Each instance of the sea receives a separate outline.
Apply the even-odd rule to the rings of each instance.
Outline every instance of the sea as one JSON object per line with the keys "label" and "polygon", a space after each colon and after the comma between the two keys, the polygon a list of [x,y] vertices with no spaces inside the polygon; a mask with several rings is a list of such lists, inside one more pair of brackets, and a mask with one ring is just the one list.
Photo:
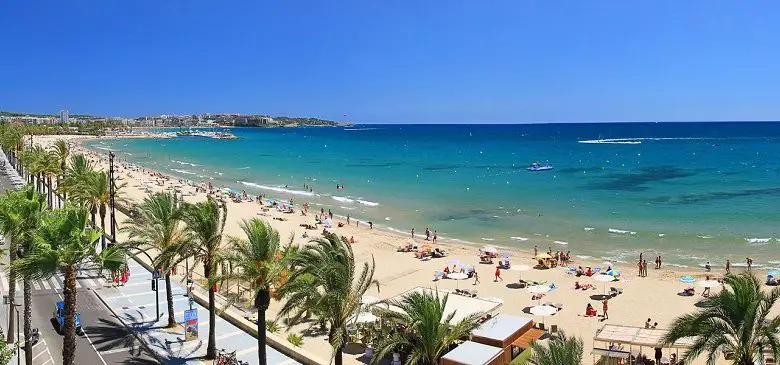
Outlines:
{"label": "sea", "polygon": [[[755,260],[754,266],[771,270],[780,266],[780,122],[699,122],[695,123],[609,123],[493,125],[357,125],[346,127],[230,128],[240,139],[222,140],[194,137],[89,141],[85,146],[99,152],[115,151],[119,159],[199,183],[203,181],[256,195],[261,193],[298,204],[308,202],[316,209],[332,210],[334,214],[373,223],[375,227],[408,235],[412,228],[421,236],[425,229],[435,230],[439,238],[484,247],[564,250],[581,259],[634,263],[641,252],[652,258],[661,254],[666,264],[697,269],[709,260],[713,266],[722,265],[728,257],[734,267],[743,264],[748,255]],[[533,162],[554,167],[547,171],[527,171]]]}

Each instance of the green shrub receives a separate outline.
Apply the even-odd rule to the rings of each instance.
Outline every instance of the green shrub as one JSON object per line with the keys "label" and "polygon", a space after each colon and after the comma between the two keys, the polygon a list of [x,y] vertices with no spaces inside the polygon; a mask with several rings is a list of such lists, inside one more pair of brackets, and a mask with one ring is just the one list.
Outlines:
{"label": "green shrub", "polygon": [[293,345],[297,347],[301,347],[304,343],[303,338],[302,336],[294,334],[293,335],[292,333],[288,335],[287,340],[289,342]]}

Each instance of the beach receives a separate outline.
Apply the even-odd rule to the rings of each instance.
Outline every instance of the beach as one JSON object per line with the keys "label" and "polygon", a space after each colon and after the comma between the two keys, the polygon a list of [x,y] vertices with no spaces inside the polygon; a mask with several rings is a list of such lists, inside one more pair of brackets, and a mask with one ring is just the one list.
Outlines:
{"label": "beach", "polygon": [[[571,252],[571,266],[599,268],[606,272],[608,266],[621,272],[620,282],[602,283],[585,276],[578,277],[563,268],[516,270],[522,266],[532,267],[536,264],[531,246],[526,248],[493,246],[488,240],[484,245],[465,244],[441,238],[435,244],[424,240],[424,222],[417,226],[414,240],[410,233],[394,232],[384,227],[370,228],[368,222],[357,222],[352,216],[347,226],[345,217],[350,210],[334,210],[332,233],[356,240],[352,245],[358,264],[373,260],[376,264],[375,278],[380,284],[379,292],[373,289],[366,293],[384,300],[417,287],[433,288],[444,292],[459,289],[477,290],[477,297],[500,303],[495,312],[523,316],[558,327],[569,334],[581,337],[585,345],[584,364],[591,364],[593,359],[589,354],[594,333],[605,324],[643,326],[648,318],[660,328],[666,328],[674,318],[697,309],[694,305],[701,296],[701,288],[678,281],[682,275],[692,275],[699,279],[724,276],[724,267],[714,264],[710,274],[697,267],[666,267],[654,269],[655,251],[644,254],[649,266],[647,277],[639,277],[636,261],[640,257],[628,258],[621,262],[606,263],[600,259],[580,258],[575,250]],[[314,224],[314,211],[320,208],[314,204],[308,215],[303,216],[297,208],[293,214],[282,213],[274,209],[263,210],[257,201],[236,203],[227,201],[228,214],[225,235],[242,237],[239,225],[240,220],[256,217],[267,220],[284,237],[292,237],[295,244],[305,245],[309,239],[302,236],[305,231],[309,237],[320,237],[322,226],[315,230],[306,230],[301,224]],[[185,200],[193,202],[206,200],[206,192],[196,192],[199,182],[191,183],[139,165],[132,169],[126,161],[115,161],[119,184],[126,183],[121,193],[129,202],[140,201],[150,191],[164,191],[175,188],[182,192]],[[562,303],[563,309],[553,316],[541,318],[522,311],[538,303],[526,289],[514,288],[520,277],[525,280],[546,281],[548,285],[555,284],[555,289],[545,295],[541,302]],[[107,150],[86,150],[81,144],[95,137],[75,136],[36,136],[34,143],[48,146],[58,139],[65,139],[73,143],[73,153],[87,153],[97,164],[96,168],[108,170]],[[473,266],[478,274],[479,284],[474,279],[460,280],[445,279],[433,281],[434,273],[452,265],[453,260]],[[494,275],[498,258],[491,264],[481,264],[478,249],[491,246],[500,252],[511,254],[511,269],[500,271],[501,280],[496,281]],[[589,302],[601,313],[602,303],[590,297],[600,295],[610,287],[620,287],[624,292],[609,300],[609,319],[582,316]],[[397,248],[411,242],[418,246],[427,244],[447,251],[447,257],[427,260],[416,259],[413,252],[397,252]],[[331,350],[324,336],[305,337],[305,349],[326,359],[330,357]],[[690,285],[696,287],[697,296],[685,297],[677,294]],[[595,286],[593,290],[574,290],[575,281]],[[539,252],[569,250],[565,247],[539,246]],[[273,301],[267,317],[274,318],[281,304]],[[267,191],[268,197],[289,198],[280,191]],[[344,355],[348,363],[359,363],[357,355]],[[302,325],[289,328],[289,332],[302,333],[306,328]],[[305,196],[295,196],[295,204],[299,206],[307,201]],[[744,262],[733,260],[732,271],[743,270],[735,266]],[[754,269],[761,278],[765,272]],[[346,226],[338,227],[339,221]]]}

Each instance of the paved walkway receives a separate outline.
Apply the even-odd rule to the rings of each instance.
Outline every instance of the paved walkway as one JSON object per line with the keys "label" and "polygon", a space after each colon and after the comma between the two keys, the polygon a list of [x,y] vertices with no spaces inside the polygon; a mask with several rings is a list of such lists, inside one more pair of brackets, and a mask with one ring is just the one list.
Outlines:
{"label": "paved walkway", "polygon": [[[155,292],[151,290],[151,273],[131,259],[128,264],[130,268],[130,276],[128,282],[123,286],[104,288],[95,292],[111,308],[124,324],[133,329],[150,348],[167,364],[201,364],[200,358],[206,355],[209,326],[208,310],[195,302],[191,303],[193,309],[197,308],[199,319],[199,339],[185,342],[182,328],[171,330],[164,328],[167,324],[167,306],[164,280],[159,279],[160,320],[156,322],[155,309]],[[224,349],[228,352],[236,351],[237,358],[252,364],[258,364],[257,345],[256,338],[217,316],[216,323],[216,337],[217,349]],[[180,283],[173,281],[172,286],[175,316],[179,323],[183,323],[184,311],[191,307],[185,288]],[[268,364],[297,364],[299,363],[266,345]]]}

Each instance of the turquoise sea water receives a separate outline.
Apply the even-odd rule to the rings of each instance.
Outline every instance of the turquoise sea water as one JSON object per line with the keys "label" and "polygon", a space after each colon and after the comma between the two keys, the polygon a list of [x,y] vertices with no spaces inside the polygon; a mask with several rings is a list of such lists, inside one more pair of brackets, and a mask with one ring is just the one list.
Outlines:
{"label": "turquoise sea water", "polygon": [[[193,181],[207,181],[256,194],[261,192],[300,203],[307,201],[339,214],[374,222],[377,227],[407,233],[413,226],[420,235],[427,226],[437,230],[440,237],[487,245],[571,250],[574,255],[632,262],[639,253],[662,254],[669,264],[693,266],[709,260],[718,265],[729,256],[733,263],[742,263],[748,254],[765,267],[780,267],[780,230],[777,226],[780,210],[780,123],[740,123],[637,123],[505,125],[361,125],[343,128],[232,129],[239,140],[216,140],[190,136],[158,141],[149,139],[93,141],[86,145],[96,151],[115,150],[122,159]],[[553,164],[553,171],[529,172],[524,169],[534,161]],[[304,182],[313,186],[314,192],[303,191]],[[336,191],[337,184],[347,187]]]}

